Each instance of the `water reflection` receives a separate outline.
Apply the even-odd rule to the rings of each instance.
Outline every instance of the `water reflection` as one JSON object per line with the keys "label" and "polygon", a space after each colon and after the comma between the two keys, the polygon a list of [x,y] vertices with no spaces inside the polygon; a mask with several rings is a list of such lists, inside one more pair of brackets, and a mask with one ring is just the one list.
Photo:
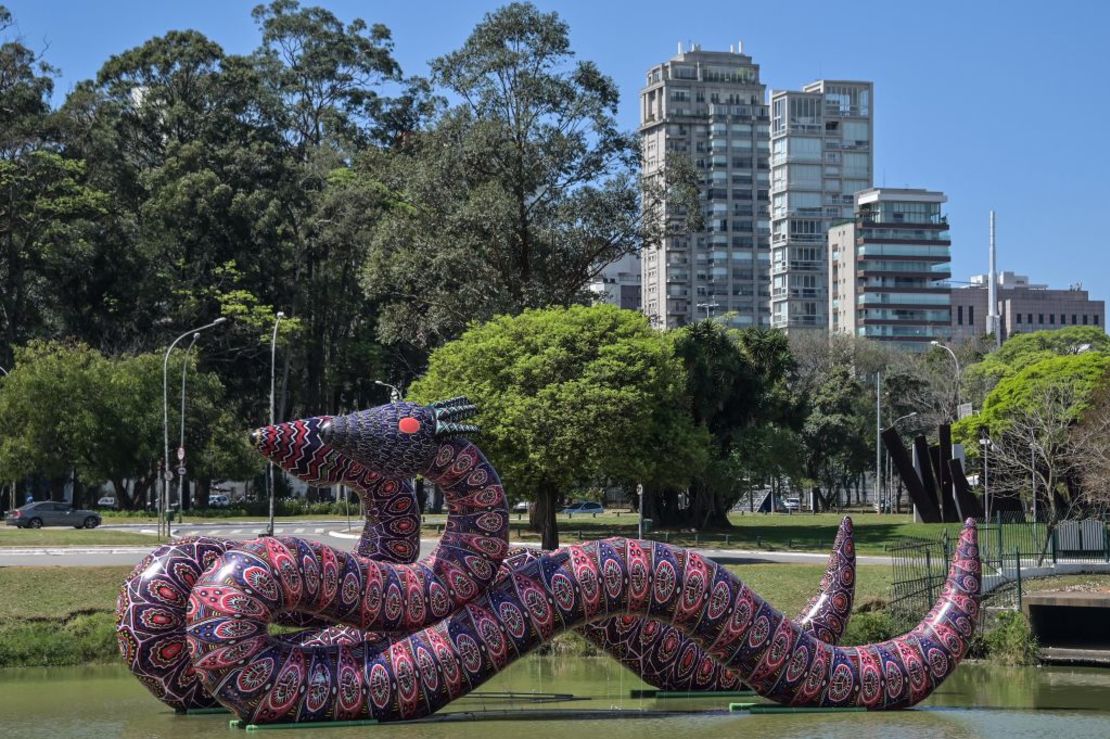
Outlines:
{"label": "water reflection", "polygon": [[[1055,668],[1005,668],[965,663],[920,710],[880,714],[849,714],[753,716],[726,713],[728,699],[666,700],[630,698],[630,691],[645,687],[642,682],[608,660],[536,656],[515,664],[472,697],[449,706],[444,714],[477,716],[486,720],[436,722],[390,726],[389,739],[514,739],[519,736],[567,738],[568,733],[612,739],[641,739],[668,734],[693,735],[703,739],[747,737],[817,737],[825,739],[956,738],[1004,737],[1011,739],[1110,737],[1110,671]],[[0,735],[14,739],[49,737],[163,737],[181,739],[229,734],[227,715],[177,716],[153,699],[121,666],[0,670]],[[326,737],[365,737],[373,728],[327,729]],[[612,709],[645,715],[634,719],[600,719],[590,713]],[[573,694],[575,700],[536,702],[528,698],[529,693]]]}

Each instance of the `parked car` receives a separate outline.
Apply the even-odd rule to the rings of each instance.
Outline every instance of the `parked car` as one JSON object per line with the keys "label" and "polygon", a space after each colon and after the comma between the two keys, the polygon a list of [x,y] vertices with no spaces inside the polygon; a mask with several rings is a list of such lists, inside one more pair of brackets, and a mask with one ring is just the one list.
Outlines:
{"label": "parked car", "polygon": [[44,526],[70,526],[91,529],[100,525],[101,517],[97,512],[83,509],[75,509],[71,504],[48,501],[40,501],[27,504],[8,513],[5,524],[22,528],[40,528]]}
{"label": "parked car", "polygon": [[99,499],[97,503],[97,507],[103,508],[116,509],[116,498],[113,496],[104,496]]}
{"label": "parked car", "polygon": [[600,503],[587,501],[580,501],[566,507],[562,511],[563,514],[596,514],[605,512],[604,506]]}
{"label": "parked car", "polygon": [[211,507],[225,508],[230,506],[230,499],[227,495],[221,494],[214,494],[209,496],[208,506]]}
{"label": "parked car", "polygon": [[530,505],[528,501],[518,501],[512,508],[513,512],[522,513],[526,513],[530,510]]}
{"label": "parked car", "polygon": [[800,500],[797,498],[787,498],[783,500],[783,508],[788,512],[796,512],[800,510]]}

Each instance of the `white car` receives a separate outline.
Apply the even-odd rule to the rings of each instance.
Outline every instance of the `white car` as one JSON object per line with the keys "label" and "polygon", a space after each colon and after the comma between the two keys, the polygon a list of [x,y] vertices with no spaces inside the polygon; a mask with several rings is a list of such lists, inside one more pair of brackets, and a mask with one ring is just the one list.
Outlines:
{"label": "white car", "polygon": [[214,494],[209,496],[209,499],[208,503],[209,507],[215,507],[224,508],[230,506],[230,500],[228,496],[224,494]]}
{"label": "white car", "polygon": [[97,506],[101,508],[109,508],[113,509],[117,507],[116,498],[113,496],[103,496],[97,501]]}
{"label": "white car", "polygon": [[783,505],[784,509],[789,512],[795,512],[800,510],[800,500],[797,498],[788,498],[783,500]]}

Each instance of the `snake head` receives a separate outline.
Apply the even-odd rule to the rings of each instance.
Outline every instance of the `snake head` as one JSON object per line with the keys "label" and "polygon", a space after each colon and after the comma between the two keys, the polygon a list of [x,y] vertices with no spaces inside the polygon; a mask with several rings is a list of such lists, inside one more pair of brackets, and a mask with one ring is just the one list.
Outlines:
{"label": "snake head", "polygon": [[477,409],[464,398],[455,398],[426,406],[410,402],[396,402],[328,420],[321,427],[321,434],[324,441],[368,468],[389,477],[405,477],[422,473],[430,467],[441,444],[448,439],[478,431],[478,426],[460,422],[475,413]]}
{"label": "snake head", "polygon": [[322,426],[330,420],[331,416],[319,416],[259,428],[250,433],[251,443],[262,455],[288,473],[311,485],[325,486],[343,482],[357,465],[348,457],[324,442],[321,431]]}

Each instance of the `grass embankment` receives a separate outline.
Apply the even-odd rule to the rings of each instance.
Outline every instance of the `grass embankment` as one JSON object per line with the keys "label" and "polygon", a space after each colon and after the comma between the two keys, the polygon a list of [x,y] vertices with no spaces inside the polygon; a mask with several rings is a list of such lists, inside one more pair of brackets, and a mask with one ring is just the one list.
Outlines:
{"label": "grass embankment", "polygon": [[[118,657],[114,636],[114,606],[119,586],[130,571],[130,567],[22,567],[0,569],[0,667],[51,666],[115,661]],[[796,614],[816,591],[824,569],[818,565],[761,564],[729,567],[754,590],[791,615]],[[890,585],[889,568],[878,566],[860,566],[857,579],[858,603],[885,597]]]}
{"label": "grass embankment", "polygon": [[131,567],[17,567],[0,568],[0,667],[52,666],[104,662],[118,657],[114,633],[114,610],[117,591]]}
{"label": "grass embankment", "polygon": [[[0,667],[48,666],[117,661],[118,657],[114,636],[114,610],[117,591],[131,567],[82,567],[0,568]],[[728,565],[747,585],[791,617],[797,614],[817,590],[824,567],[817,565],[776,564]],[[842,643],[857,644],[882,640],[908,629],[912,624],[895,623],[882,608],[890,592],[891,570],[883,565],[860,565],[857,569],[856,609]],[[973,655],[1011,664],[1027,663],[1035,657],[1035,644],[1020,613],[1005,614],[973,646]],[[1110,590],[1110,575],[1071,575],[1026,581],[1026,592],[1064,590]],[[558,653],[588,655],[597,653],[592,646],[571,633],[556,640],[549,649]]]}
{"label": "grass embankment", "polygon": [[20,529],[13,527],[2,527],[0,531],[0,547],[90,546],[115,545],[129,545],[152,546],[158,542],[153,536],[139,533],[90,529],[75,530],[62,528]]}

